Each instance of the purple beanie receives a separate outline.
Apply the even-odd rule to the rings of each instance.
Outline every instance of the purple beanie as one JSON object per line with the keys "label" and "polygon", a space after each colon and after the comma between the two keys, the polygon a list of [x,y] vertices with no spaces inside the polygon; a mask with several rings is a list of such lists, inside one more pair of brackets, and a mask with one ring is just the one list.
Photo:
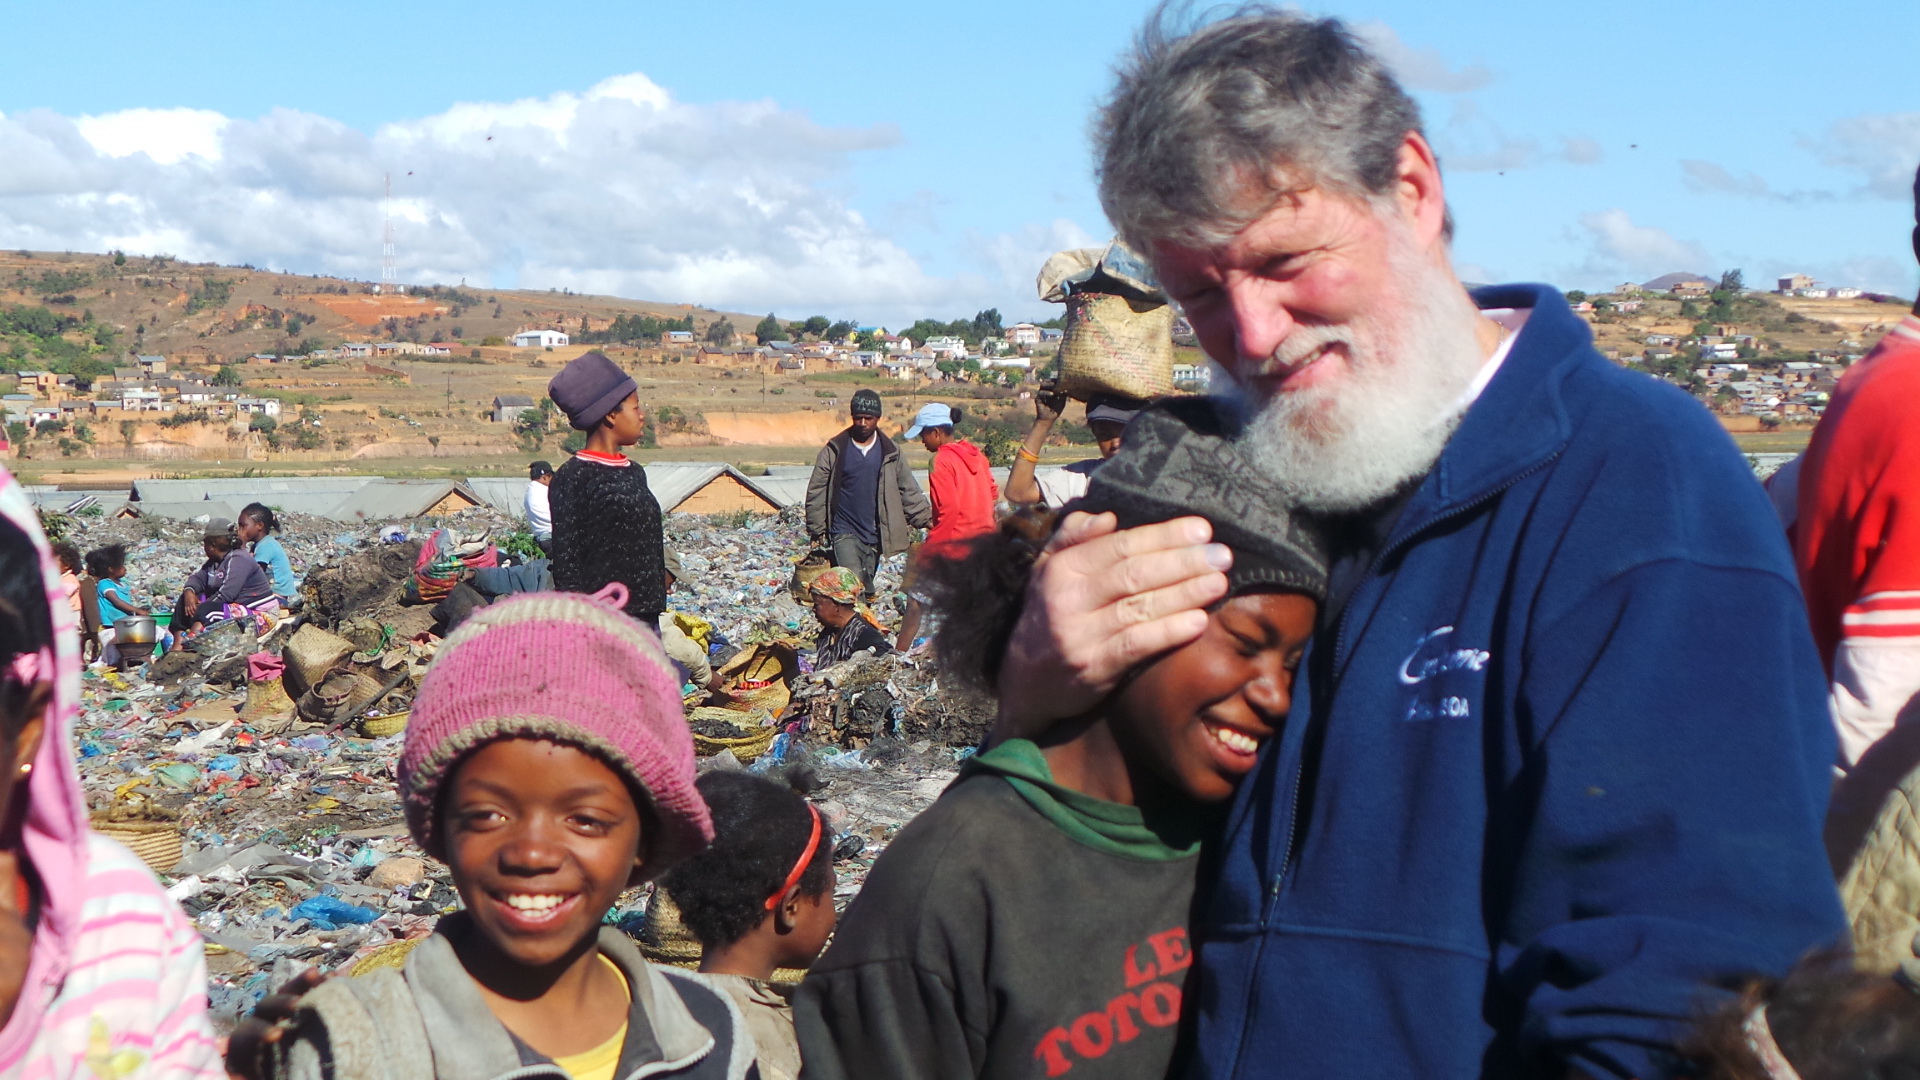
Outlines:
{"label": "purple beanie", "polygon": [[648,877],[702,850],[713,838],[706,803],[695,789],[694,752],[675,673],[656,636],[623,613],[625,587],[615,584],[593,597],[564,593],[537,593],[505,600],[476,612],[444,642],[419,691],[407,728],[397,775],[411,837],[430,855],[445,858],[434,814],[442,785],[463,756],[489,741],[519,736],[574,745],[599,757],[629,781],[654,810],[656,835],[644,837]]}
{"label": "purple beanie", "polygon": [[567,416],[572,427],[589,432],[637,389],[636,381],[602,353],[596,350],[581,355],[569,362],[549,383],[548,396]]}

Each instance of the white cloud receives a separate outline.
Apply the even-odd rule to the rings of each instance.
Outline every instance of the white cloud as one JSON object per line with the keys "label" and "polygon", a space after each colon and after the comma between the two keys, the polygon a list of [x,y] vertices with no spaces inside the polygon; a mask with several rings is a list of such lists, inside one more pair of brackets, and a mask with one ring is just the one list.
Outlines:
{"label": "white cloud", "polygon": [[1032,237],[1022,232],[972,242],[981,272],[951,279],[930,275],[913,255],[847,205],[846,191],[856,155],[899,144],[892,126],[830,127],[769,101],[692,104],[677,101],[642,74],[610,78],[584,92],[507,102],[458,103],[440,114],[394,122],[368,134],[326,117],[282,108],[250,120],[190,109],[148,109],[73,118],[39,110],[0,118],[0,246],[172,253],[182,258],[378,278],[384,175],[392,175],[398,260],[402,280],[552,287],[753,310],[845,312],[871,318],[954,314],[1007,301],[1003,260],[1028,251]]}
{"label": "white cloud", "polygon": [[1576,136],[1563,139],[1562,149],[1559,156],[1565,161],[1572,164],[1585,165],[1600,164],[1604,159],[1604,150],[1601,144],[1595,140],[1585,137]]}
{"label": "white cloud", "polygon": [[1448,122],[1434,134],[1437,150],[1442,156],[1442,167],[1455,171],[1502,171],[1522,168],[1538,163],[1542,157],[1541,147],[1535,139],[1509,135],[1498,123],[1484,113],[1471,98],[1461,98],[1455,104]]}
{"label": "white cloud", "polygon": [[1678,239],[1663,229],[1634,223],[1627,211],[1616,207],[1607,210],[1583,214],[1577,219],[1591,250],[1587,262],[1568,276],[1584,280],[1611,277],[1628,277],[1638,280],[1678,271],[1702,273],[1709,271],[1713,263],[1708,253],[1697,242]]}
{"label": "white cloud", "polygon": [[1458,94],[1480,89],[1493,81],[1492,71],[1477,62],[1455,69],[1437,49],[1409,46],[1386,22],[1370,21],[1355,26],[1355,33],[1376,52],[1404,85],[1411,89]]}
{"label": "white cloud", "polygon": [[1806,141],[1824,164],[1858,174],[1863,182],[1860,194],[1889,199],[1906,200],[1913,198],[1916,163],[1920,163],[1920,112],[1882,114],[1863,114],[1837,121],[1820,137]]}

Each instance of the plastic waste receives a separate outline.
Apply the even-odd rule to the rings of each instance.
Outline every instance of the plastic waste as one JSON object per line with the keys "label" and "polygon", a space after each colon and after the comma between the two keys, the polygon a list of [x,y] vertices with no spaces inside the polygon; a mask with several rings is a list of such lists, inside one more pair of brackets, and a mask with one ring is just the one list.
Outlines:
{"label": "plastic waste", "polygon": [[315,896],[296,905],[287,913],[293,920],[305,919],[318,929],[335,930],[344,925],[357,925],[370,923],[379,918],[382,913],[376,910],[362,907],[328,896]]}

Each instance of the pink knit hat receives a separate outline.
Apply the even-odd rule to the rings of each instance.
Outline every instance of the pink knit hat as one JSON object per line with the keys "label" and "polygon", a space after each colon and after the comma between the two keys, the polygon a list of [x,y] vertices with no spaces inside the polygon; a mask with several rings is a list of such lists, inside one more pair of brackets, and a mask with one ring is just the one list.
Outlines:
{"label": "pink knit hat", "polygon": [[442,858],[441,838],[435,834],[435,810],[440,787],[462,757],[483,744],[503,738],[528,737],[567,743],[592,753],[627,778],[652,805],[659,835],[648,837],[647,873],[651,876],[704,849],[713,836],[707,809],[696,789],[691,733],[683,718],[678,679],[656,636],[621,611],[628,597],[617,582],[592,597],[563,593],[537,593],[506,600],[478,611],[446,639],[422,684],[409,720],[397,775],[412,838],[428,853]]}

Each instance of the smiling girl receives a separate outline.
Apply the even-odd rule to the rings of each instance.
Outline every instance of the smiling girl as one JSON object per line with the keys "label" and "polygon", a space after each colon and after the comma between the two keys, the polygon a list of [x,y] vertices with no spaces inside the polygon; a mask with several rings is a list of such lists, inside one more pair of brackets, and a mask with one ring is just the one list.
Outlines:
{"label": "smiling girl", "polygon": [[[796,1020],[809,1080],[890,1076],[933,1078],[1073,1077],[1143,1080],[1165,1076],[1173,1059],[1190,948],[1186,932],[1203,835],[1288,712],[1294,666],[1313,628],[1327,573],[1321,540],[1234,450],[1227,422],[1203,401],[1156,405],[1127,426],[1125,446],[1093,476],[1088,495],[1068,509],[1115,513],[1124,528],[1199,514],[1234,554],[1227,598],[1213,608],[1203,636],[1137,667],[1104,703],[1035,740],[1008,740],[970,759],[957,782],[890,844],[841,922],[835,944],[814,966],[795,999]],[[934,643],[944,678],[980,689],[992,687],[1034,562],[1052,532],[1053,517],[1028,511],[1011,519],[933,581],[944,621]]]}
{"label": "smiling girl", "polygon": [[398,772],[410,831],[424,851],[447,862],[464,907],[408,956],[403,972],[384,970],[323,984],[306,995],[289,1033],[277,1041],[275,1075],[313,1080],[325,1077],[482,1080],[504,1076],[611,1080],[636,1076],[736,1080],[751,1075],[755,1050],[730,999],[682,973],[648,964],[624,935],[600,924],[620,893],[699,851],[712,838],[707,809],[694,787],[691,737],[681,715],[677,680],[654,635],[618,611],[628,598],[616,583],[593,597],[545,593],[505,601],[479,611],[444,643],[415,703]]}

